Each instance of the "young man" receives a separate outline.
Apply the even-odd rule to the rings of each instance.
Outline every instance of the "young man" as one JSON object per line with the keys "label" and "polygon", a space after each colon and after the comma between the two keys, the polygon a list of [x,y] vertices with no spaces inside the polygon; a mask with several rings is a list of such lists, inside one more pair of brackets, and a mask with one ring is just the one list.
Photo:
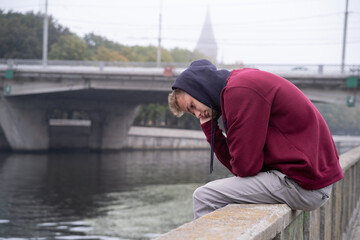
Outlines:
{"label": "young man", "polygon": [[[328,199],[331,193],[332,184],[343,178],[343,173],[339,163],[339,157],[327,125],[319,112],[307,97],[294,85],[287,80],[273,74],[255,69],[219,70],[208,60],[199,60],[194,62],[182,73],[178,77],[172,86],[173,91],[169,96],[169,107],[174,114],[179,117],[185,112],[192,114],[200,120],[202,130],[211,146],[211,152],[210,173],[212,169],[213,151],[220,162],[236,176],[210,182],[196,190],[193,195],[194,215],[195,219],[231,203],[286,203],[291,209],[308,210],[313,210],[323,205]],[[225,136],[218,126],[217,120],[221,115],[225,130]]]}

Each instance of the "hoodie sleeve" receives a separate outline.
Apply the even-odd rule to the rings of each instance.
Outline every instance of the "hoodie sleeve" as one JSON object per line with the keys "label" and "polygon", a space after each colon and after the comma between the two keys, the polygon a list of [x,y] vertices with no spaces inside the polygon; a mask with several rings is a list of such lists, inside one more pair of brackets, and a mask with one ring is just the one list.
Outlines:
{"label": "hoodie sleeve", "polygon": [[[217,126],[215,137],[214,151],[217,157],[234,175],[243,177],[256,175],[262,168],[264,160],[264,155],[263,151],[266,139],[270,115],[270,103],[253,89],[242,87],[231,88],[226,89],[223,95],[223,112],[224,116],[227,121],[227,137],[225,138]],[[208,122],[201,125],[208,141],[211,140],[211,124]]]}

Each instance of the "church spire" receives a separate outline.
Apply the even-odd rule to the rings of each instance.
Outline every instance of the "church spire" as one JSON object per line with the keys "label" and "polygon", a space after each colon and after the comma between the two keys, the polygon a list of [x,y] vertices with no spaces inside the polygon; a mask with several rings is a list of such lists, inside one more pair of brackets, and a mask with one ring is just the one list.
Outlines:
{"label": "church spire", "polygon": [[204,24],[198,41],[195,49],[204,54],[216,62],[217,58],[217,52],[218,50],[217,45],[212,27],[212,25],[210,15],[210,8],[208,4],[207,11],[207,12]]}

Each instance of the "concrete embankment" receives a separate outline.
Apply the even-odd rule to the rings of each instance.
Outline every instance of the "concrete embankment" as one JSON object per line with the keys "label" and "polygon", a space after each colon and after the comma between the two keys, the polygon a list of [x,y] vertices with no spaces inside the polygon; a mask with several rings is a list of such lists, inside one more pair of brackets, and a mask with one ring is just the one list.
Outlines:
{"label": "concrete embankment", "polygon": [[160,128],[156,128],[138,127],[134,126],[130,128],[128,135],[127,142],[125,146],[126,148],[137,149],[204,149],[209,148],[209,145],[205,138],[203,131],[194,130],[176,129]]}

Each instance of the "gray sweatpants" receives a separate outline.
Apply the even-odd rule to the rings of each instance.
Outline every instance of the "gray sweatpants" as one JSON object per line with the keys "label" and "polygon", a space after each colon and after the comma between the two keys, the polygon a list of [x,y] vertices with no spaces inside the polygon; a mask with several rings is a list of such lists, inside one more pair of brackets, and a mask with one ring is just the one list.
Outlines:
{"label": "gray sweatpants", "polygon": [[193,196],[194,218],[196,219],[206,214],[230,204],[236,203],[241,204],[248,204],[250,203],[267,204],[286,203],[291,209],[311,211],[325,204],[331,194],[332,185],[326,187],[318,190],[306,190],[300,187],[297,183],[287,176],[276,170],[272,170],[267,172],[260,172],[258,175],[250,177],[233,177],[217,180],[210,182],[205,185],[200,187],[195,190]]}

